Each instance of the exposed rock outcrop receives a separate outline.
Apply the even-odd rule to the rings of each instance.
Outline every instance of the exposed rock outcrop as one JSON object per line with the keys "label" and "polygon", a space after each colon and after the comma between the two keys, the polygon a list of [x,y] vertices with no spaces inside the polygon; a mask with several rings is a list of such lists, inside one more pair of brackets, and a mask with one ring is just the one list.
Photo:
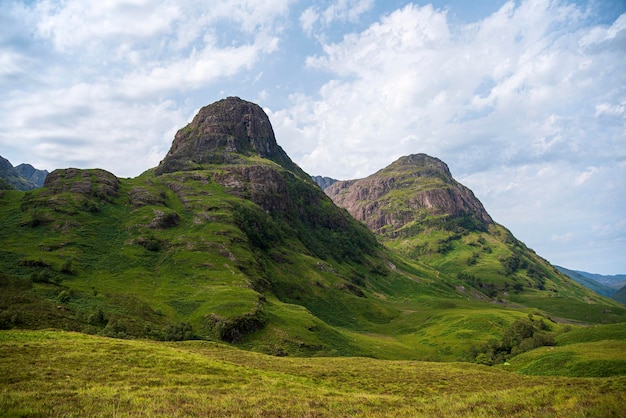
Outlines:
{"label": "exposed rock outcrop", "polygon": [[371,230],[381,233],[392,233],[396,230],[413,221],[423,220],[429,216],[446,215],[450,217],[470,217],[480,225],[485,226],[493,222],[481,203],[469,189],[454,180],[446,164],[440,160],[424,154],[404,156],[384,169],[364,179],[337,182],[324,190],[337,205],[346,209],[357,219],[365,223]]}
{"label": "exposed rock outcrop", "polygon": [[86,169],[69,168],[55,170],[47,176],[44,185],[52,195],[64,192],[71,192],[99,198],[106,201],[111,201],[118,196],[118,190],[120,182],[118,178],[110,172],[100,169]]}
{"label": "exposed rock outcrop", "polygon": [[160,163],[156,170],[157,175],[178,171],[194,170],[205,164],[234,164],[244,162],[244,157],[259,156],[270,160],[295,173],[299,176],[308,178],[304,172],[294,163],[277,143],[269,118],[259,105],[234,97],[229,97],[202,108],[188,125],[177,132],[172,145],[164,160]]}

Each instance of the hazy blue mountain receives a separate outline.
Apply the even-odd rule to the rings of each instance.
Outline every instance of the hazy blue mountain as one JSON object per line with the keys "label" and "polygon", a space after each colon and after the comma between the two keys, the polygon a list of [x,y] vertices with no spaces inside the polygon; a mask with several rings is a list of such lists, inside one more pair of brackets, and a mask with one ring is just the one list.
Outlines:
{"label": "hazy blue mountain", "polygon": [[582,285],[602,295],[609,297],[616,293],[616,289],[608,286],[583,274],[580,272],[572,270],[559,266],[555,266],[558,270],[565,274],[573,280]]}
{"label": "hazy blue mountain", "polygon": [[24,178],[38,187],[43,187],[45,179],[49,173],[47,170],[41,170],[37,169],[30,164],[22,163],[15,167],[16,171]]}
{"label": "hazy blue mountain", "polygon": [[[0,179],[3,179],[9,186],[18,190],[24,190],[22,191],[31,190],[37,188],[38,186],[32,182],[22,176],[10,162],[10,161],[0,156]],[[7,188],[4,182],[1,187]]]}
{"label": "hazy blue mountain", "polygon": [[319,176],[311,176],[314,182],[320,186],[323,190],[337,182],[338,180],[329,177]]}
{"label": "hazy blue mountain", "polygon": [[619,289],[625,285],[626,285],[626,274],[610,275],[603,275],[597,274],[581,271],[577,271],[577,273],[594,280],[600,283],[615,289]]}

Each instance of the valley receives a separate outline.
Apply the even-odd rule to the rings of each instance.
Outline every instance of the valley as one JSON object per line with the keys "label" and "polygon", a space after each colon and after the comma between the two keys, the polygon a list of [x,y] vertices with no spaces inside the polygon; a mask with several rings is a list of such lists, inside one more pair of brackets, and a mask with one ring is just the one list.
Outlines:
{"label": "valley", "polygon": [[163,162],[135,178],[119,178],[105,170],[65,168],[49,173],[42,189],[0,191],[0,344],[3,386],[0,407],[3,415],[131,415],[248,415],[254,409],[262,416],[331,415],[391,416],[391,411],[398,415],[609,416],[626,410],[623,392],[626,382],[626,307],[571,280],[492,219],[472,192],[453,178],[444,162],[424,154],[406,156],[368,178],[334,183],[323,191],[277,144],[268,116],[255,104],[231,96],[203,108],[187,126],[179,130]]}

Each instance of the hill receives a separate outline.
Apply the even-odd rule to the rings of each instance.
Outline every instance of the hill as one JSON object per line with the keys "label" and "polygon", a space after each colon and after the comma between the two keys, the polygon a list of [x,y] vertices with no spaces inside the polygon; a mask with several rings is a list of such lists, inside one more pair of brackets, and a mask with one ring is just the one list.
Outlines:
{"label": "hill", "polygon": [[617,301],[623,304],[626,304],[626,285],[625,285],[612,295],[612,298]]}
{"label": "hill", "polygon": [[31,190],[38,187],[35,183],[23,177],[17,169],[6,159],[0,156],[0,180],[3,180],[0,184],[0,190],[4,190],[13,188],[19,190]]}
{"label": "hill", "polygon": [[597,293],[607,297],[611,297],[616,291],[616,289],[612,288],[586,276],[577,271],[567,269],[559,266],[555,266],[557,269],[578,283],[596,292]]}
{"label": "hill", "polygon": [[613,288],[618,289],[626,285],[626,275],[622,274],[618,275],[603,275],[585,272],[583,271],[577,271],[578,274],[582,275],[598,282],[602,284]]}
{"label": "hill", "polygon": [[[472,346],[503,337],[513,325],[531,313],[555,333],[561,329],[556,317],[592,323],[609,323],[626,321],[626,309],[571,282],[530,251],[501,226],[494,223],[471,192],[452,180],[444,163],[423,156],[405,159],[403,165],[390,170],[410,174],[403,179],[393,173],[392,204],[407,210],[381,217],[400,222],[380,225],[378,237],[336,204],[293,162],[277,143],[269,119],[258,105],[233,97],[203,107],[189,124],[178,131],[170,149],[160,165],[133,179],[121,179],[103,169],[60,169],[48,174],[43,188],[26,192],[11,190],[0,193],[0,328],[54,328],[120,338],[140,337],[161,340],[201,339],[227,342],[246,349],[282,356],[362,356],[389,359],[471,360]],[[411,177],[429,182],[424,192],[411,201],[413,190],[394,186],[416,184]],[[411,175],[416,160],[427,163],[419,176]],[[428,210],[408,206],[426,203]]]}
{"label": "hill", "polygon": [[15,168],[19,175],[37,187],[43,187],[45,179],[49,173],[47,170],[40,170],[36,168],[29,164],[22,163],[15,167]]}
{"label": "hill", "polygon": [[364,179],[337,182],[325,190],[337,205],[343,207],[377,234],[387,247],[435,270],[437,274],[458,279],[468,295],[481,295],[503,305],[521,305],[545,310],[554,315],[582,321],[612,321],[613,311],[620,316],[623,308],[572,281],[518,240],[504,227],[495,223],[472,192],[453,178],[446,164],[423,153],[400,158],[389,166]]}
{"label": "hill", "polygon": [[338,181],[338,180],[329,177],[319,176],[312,176],[313,181],[324,190],[325,189]]}

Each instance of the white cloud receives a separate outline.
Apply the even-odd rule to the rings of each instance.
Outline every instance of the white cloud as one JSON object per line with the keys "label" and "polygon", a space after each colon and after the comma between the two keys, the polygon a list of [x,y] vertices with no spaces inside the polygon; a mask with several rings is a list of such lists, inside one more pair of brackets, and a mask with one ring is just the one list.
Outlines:
{"label": "white cloud", "polygon": [[[0,53],[0,81],[7,87],[0,91],[0,143],[5,153],[17,148],[29,150],[29,162],[50,169],[72,165],[82,167],[101,167],[123,176],[136,175],[159,162],[167,151],[176,130],[185,124],[199,105],[175,99],[179,96],[206,89],[254,68],[262,57],[276,52],[279,46],[280,20],[287,13],[290,0],[244,1],[219,1],[208,4],[198,1],[114,0],[96,2],[43,0],[29,5],[14,2],[2,11],[8,30],[0,39],[0,43],[10,47]],[[22,77],[24,82],[15,82],[15,77]],[[200,105],[207,104],[204,97]]]}
{"label": "white cloud", "polygon": [[[565,260],[566,250],[550,244],[550,237],[570,233],[593,240],[594,232],[589,229],[589,223],[603,217],[613,225],[622,219],[626,193],[620,161],[626,160],[626,136],[623,107],[626,94],[626,55],[624,51],[624,15],[607,26],[590,26],[587,21],[588,11],[564,2],[531,0],[505,3],[495,14],[467,26],[449,22],[446,11],[410,4],[387,15],[360,32],[345,35],[340,42],[324,44],[322,53],[307,58],[308,69],[331,77],[315,95],[293,97],[292,106],[273,113],[278,137],[286,140],[283,146],[307,172],[344,179],[368,176],[404,154],[425,152],[447,161],[453,173],[478,194],[496,220],[511,228],[521,239]],[[588,242],[576,241],[578,246],[587,248]],[[606,240],[598,236],[596,243]]]}
{"label": "white cloud", "polygon": [[[387,163],[397,155],[422,151],[437,154],[467,173],[514,161],[531,161],[546,158],[583,158],[604,149],[604,144],[624,136],[618,132],[602,137],[607,127],[593,121],[595,112],[607,112],[624,92],[626,77],[623,73],[624,56],[614,49],[595,51],[580,49],[580,40],[597,28],[586,29],[581,23],[583,13],[571,5],[542,1],[527,1],[516,7],[513,2],[506,3],[500,10],[482,21],[466,26],[451,26],[444,11],[435,10],[432,6],[409,5],[386,16],[362,32],[346,35],[341,42],[324,45],[324,55],[309,56],[306,64],[313,70],[330,73],[333,78],[320,89],[317,97],[297,98],[310,103],[306,109],[298,105],[283,113],[300,122],[300,132],[311,133],[305,139],[319,143],[316,149],[299,159],[308,170],[346,178]],[[376,153],[380,156],[367,167],[361,166],[357,157],[353,165],[325,160],[329,148],[330,154],[340,156]],[[597,143],[586,143],[591,131],[596,131]],[[314,117],[306,116],[301,111],[313,113]]]}
{"label": "white cloud", "polygon": [[336,0],[338,1],[326,2],[327,6],[312,6],[305,9],[301,14],[299,18],[300,24],[303,31],[307,36],[311,36],[314,31],[321,33],[316,33],[317,37],[321,39],[325,38],[324,30],[328,29],[330,25],[336,22],[349,22],[353,23],[357,22],[362,15],[371,10],[374,4],[374,0]]}
{"label": "white cloud", "polygon": [[303,11],[299,19],[302,30],[309,36],[311,36],[315,23],[319,20],[320,16],[314,7],[309,7]]}
{"label": "white cloud", "polygon": [[575,177],[574,184],[575,186],[579,186],[585,183],[591,179],[595,174],[599,172],[599,169],[596,167],[588,167],[585,171],[579,174]]}

